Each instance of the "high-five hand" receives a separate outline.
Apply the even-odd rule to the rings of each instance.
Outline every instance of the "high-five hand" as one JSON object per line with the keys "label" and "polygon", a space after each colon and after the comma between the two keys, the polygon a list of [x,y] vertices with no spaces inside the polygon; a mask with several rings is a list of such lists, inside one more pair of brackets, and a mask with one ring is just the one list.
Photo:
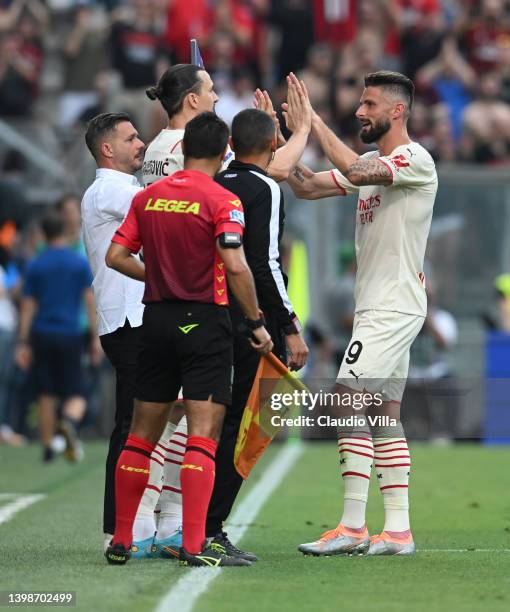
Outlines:
{"label": "high-five hand", "polygon": [[310,131],[312,118],[312,109],[305,89],[292,72],[287,78],[288,91],[287,96],[287,103],[282,105],[284,118],[288,129],[293,132],[301,130]]}

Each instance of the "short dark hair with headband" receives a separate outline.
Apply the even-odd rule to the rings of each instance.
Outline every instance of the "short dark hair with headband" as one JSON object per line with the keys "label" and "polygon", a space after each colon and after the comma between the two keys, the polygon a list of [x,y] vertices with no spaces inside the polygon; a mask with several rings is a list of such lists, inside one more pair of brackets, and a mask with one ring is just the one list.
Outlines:
{"label": "short dark hair with headband", "polygon": [[190,93],[199,93],[202,83],[198,73],[204,69],[198,66],[190,64],[178,64],[173,66],[164,72],[156,86],[148,88],[146,92],[147,97],[152,100],[158,99],[164,108],[167,114],[169,119],[180,112],[182,110],[185,97]]}

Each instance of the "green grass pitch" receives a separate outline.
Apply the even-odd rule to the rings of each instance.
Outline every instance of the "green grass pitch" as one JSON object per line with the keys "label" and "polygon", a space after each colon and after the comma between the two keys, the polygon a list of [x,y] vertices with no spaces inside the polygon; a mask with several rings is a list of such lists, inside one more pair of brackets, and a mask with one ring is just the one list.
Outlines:
{"label": "green grass pitch", "polygon": [[[467,446],[440,448],[418,445],[411,447],[413,466],[411,478],[411,515],[415,539],[421,551],[414,558],[305,557],[296,551],[298,543],[316,538],[322,531],[337,525],[342,491],[335,445],[331,443],[307,444],[302,455],[246,532],[241,546],[258,553],[262,560],[250,568],[226,568],[193,608],[198,612],[325,611],[347,610],[352,611],[505,611],[510,609],[510,449]],[[68,590],[77,591],[77,610],[98,611],[153,610],[179,577],[194,571],[165,560],[131,561],[126,567],[109,567],[102,557],[101,513],[105,444],[89,443],[85,462],[75,467],[61,460],[47,467],[39,463],[40,451],[36,445],[23,449],[0,448],[2,471],[0,493],[44,493],[46,498],[21,511],[0,526],[0,590]],[[383,525],[382,500],[373,480],[368,509],[368,523],[371,533],[377,533]],[[245,488],[252,485],[281,448],[276,444],[271,447]],[[9,501],[0,495],[0,509]]]}

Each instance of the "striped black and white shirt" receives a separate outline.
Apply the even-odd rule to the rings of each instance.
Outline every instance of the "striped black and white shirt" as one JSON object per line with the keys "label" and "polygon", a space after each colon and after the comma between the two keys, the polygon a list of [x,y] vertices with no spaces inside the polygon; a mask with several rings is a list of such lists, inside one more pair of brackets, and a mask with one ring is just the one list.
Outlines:
{"label": "striped black and white shirt", "polygon": [[245,225],[243,244],[247,261],[253,275],[260,307],[264,313],[274,319],[281,328],[289,327],[295,317],[286,289],[287,279],[281,268],[280,245],[283,234],[285,214],[283,194],[278,184],[257,166],[233,160],[225,170],[216,176],[215,180],[224,187],[238,196],[242,203],[245,217]]}

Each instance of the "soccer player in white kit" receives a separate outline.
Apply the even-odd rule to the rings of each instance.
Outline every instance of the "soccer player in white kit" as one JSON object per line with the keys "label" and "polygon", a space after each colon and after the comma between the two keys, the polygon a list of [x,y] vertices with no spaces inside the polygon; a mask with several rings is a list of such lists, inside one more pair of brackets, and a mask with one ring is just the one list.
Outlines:
{"label": "soccer player in white kit", "polygon": [[[201,67],[190,64],[177,64],[168,69],[162,76],[157,85],[148,89],[146,93],[151,100],[159,100],[168,115],[168,124],[147,147],[142,170],[144,187],[183,169],[184,159],[181,146],[186,124],[200,113],[214,110],[214,105],[218,99],[211,76]],[[157,502],[160,510],[156,536],[151,547],[140,547],[140,551],[132,552],[132,556],[161,556],[176,559],[182,541],[181,526],[182,503],[180,485],[180,467],[184,454],[187,432],[185,419],[179,420],[180,415],[175,406],[174,411],[155,451],[164,462],[164,477],[161,483],[161,471],[156,464],[151,466],[150,480],[139,507],[134,526],[134,532],[142,541],[156,530],[153,513]],[[299,125],[287,143],[276,152],[266,172],[277,181],[285,180],[301,156],[306,145],[311,125]],[[222,168],[226,168],[235,155],[228,147]]]}
{"label": "soccer player in white kit", "polygon": [[[415,547],[409,521],[408,485],[411,462],[407,443],[400,419],[400,404],[408,372],[410,347],[423,325],[427,309],[423,263],[437,187],[437,177],[434,163],[429,153],[419,144],[410,140],[406,128],[413,101],[414,87],[412,81],[400,73],[381,71],[367,75],[357,114],[362,126],[360,136],[364,143],[377,143],[378,150],[359,156],[347,146],[314,114],[311,128],[335,168],[329,172],[313,173],[300,164],[293,171],[293,180],[301,185],[301,196],[312,199],[328,195],[333,185],[347,193],[357,191],[356,237],[357,271],[355,291],[356,309],[352,336],[338,374],[337,389],[340,393],[378,393],[383,405],[376,413],[395,419],[396,425],[377,424],[356,433],[339,427],[338,438],[341,471],[344,483],[344,509],[339,525],[314,542],[300,545],[299,550],[305,554],[324,555],[358,553],[373,555],[413,554]],[[372,466],[376,469],[378,484],[384,500],[385,522],[382,533],[370,538],[365,521],[365,510]]]}

